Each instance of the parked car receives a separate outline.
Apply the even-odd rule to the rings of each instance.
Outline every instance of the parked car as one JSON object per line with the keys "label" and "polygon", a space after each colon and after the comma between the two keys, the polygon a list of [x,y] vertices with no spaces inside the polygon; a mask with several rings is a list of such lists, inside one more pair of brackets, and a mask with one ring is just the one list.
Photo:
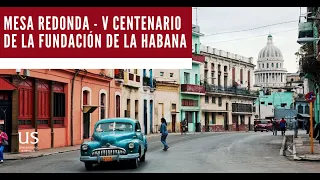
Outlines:
{"label": "parked car", "polygon": [[132,168],[138,168],[139,162],[144,162],[146,158],[146,154],[148,146],[147,139],[145,135],[141,131],[141,127],[139,121],[133,119],[127,118],[113,118],[109,119],[103,119],[97,122],[94,127],[94,132],[91,141],[89,141],[82,143],[80,148],[81,154],[80,161],[84,162],[86,170],[92,170],[94,164],[96,164],[115,161],[120,162],[125,161],[129,163]]}
{"label": "parked car", "polygon": [[264,131],[269,132],[267,131],[272,131],[272,121],[270,120],[256,120],[255,123],[254,130],[255,132],[259,131],[263,132]]}

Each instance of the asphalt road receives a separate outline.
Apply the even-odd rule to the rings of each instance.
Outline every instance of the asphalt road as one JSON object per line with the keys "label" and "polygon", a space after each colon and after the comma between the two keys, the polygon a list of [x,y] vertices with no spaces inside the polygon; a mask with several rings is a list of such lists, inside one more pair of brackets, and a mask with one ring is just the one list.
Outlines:
{"label": "asphalt road", "polygon": [[124,173],[144,172],[153,173],[172,173],[176,172],[185,173],[206,173],[217,172],[222,173],[249,172],[260,173],[264,172],[271,173],[281,172],[296,173],[320,172],[320,167],[318,162],[301,162],[291,161],[278,154],[281,147],[282,140],[282,136],[272,136],[272,132],[248,132],[246,133],[212,133],[169,136],[167,141],[170,147],[168,151],[164,153],[162,145],[159,141],[159,137],[155,137],[149,140],[149,150],[146,157],[146,162],[140,163],[139,169],[129,169],[121,164],[115,163],[102,166],[96,166],[93,171],[86,171],[83,163],[79,161],[79,152],[77,151],[31,159],[10,161],[6,161],[4,164],[0,165],[0,173],[80,173],[84,172],[93,173],[97,172],[102,173],[113,173],[111,172]]}

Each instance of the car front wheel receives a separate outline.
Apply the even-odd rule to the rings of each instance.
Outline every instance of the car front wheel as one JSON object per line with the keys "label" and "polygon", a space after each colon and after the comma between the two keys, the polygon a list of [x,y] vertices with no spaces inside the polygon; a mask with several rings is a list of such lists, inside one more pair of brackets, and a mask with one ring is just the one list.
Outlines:
{"label": "car front wheel", "polygon": [[146,155],[146,151],[143,156],[140,158],[140,162],[145,162]]}
{"label": "car front wheel", "polygon": [[130,168],[135,169],[137,169],[139,165],[138,158],[134,158],[136,159],[129,160],[129,164]]}
{"label": "car front wheel", "polygon": [[87,171],[94,169],[93,168],[93,163],[89,162],[85,162],[85,167]]}

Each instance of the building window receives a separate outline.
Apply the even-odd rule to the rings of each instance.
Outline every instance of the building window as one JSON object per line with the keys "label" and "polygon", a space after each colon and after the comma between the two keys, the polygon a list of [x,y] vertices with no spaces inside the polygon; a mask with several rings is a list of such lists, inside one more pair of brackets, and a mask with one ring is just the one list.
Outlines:
{"label": "building window", "polygon": [[261,102],[261,104],[265,104],[265,102]]}
{"label": "building window", "polygon": [[211,84],[214,84],[214,72],[211,72]]}
{"label": "building window", "polygon": [[310,114],[310,110],[309,105],[306,105],[305,108],[305,114]]}
{"label": "building window", "polygon": [[37,116],[38,126],[49,126],[50,114],[50,90],[49,83],[48,81],[40,80],[37,83],[37,87],[38,105],[38,114]]}
{"label": "building window", "polygon": [[170,77],[173,77],[173,73],[170,73]]}
{"label": "building window", "polygon": [[278,63],[276,63],[276,68],[278,68]]}
{"label": "building window", "polygon": [[134,69],[134,74],[138,74],[138,70],[136,69]]}
{"label": "building window", "polygon": [[184,72],[184,84],[190,84],[190,74],[186,72]]}
{"label": "building window", "polygon": [[106,107],[105,109],[106,101],[106,95],[105,93],[101,93],[100,96],[100,119],[104,119],[106,118],[105,113],[106,115]]}
{"label": "building window", "polygon": [[209,97],[207,96],[205,96],[205,103],[209,103]]}
{"label": "building window", "polygon": [[198,101],[197,100],[187,99],[182,99],[182,101],[181,105],[184,106],[191,106],[195,107],[198,106]]}
{"label": "building window", "polygon": [[303,114],[303,107],[300,103],[298,106],[298,113]]}
{"label": "building window", "polygon": [[121,101],[120,95],[116,95],[116,108],[115,106],[116,110],[116,117],[120,117],[120,109],[121,111],[120,104],[121,106],[120,99]]}
{"label": "building window", "polygon": [[131,118],[130,117],[130,111],[131,107],[130,109],[131,100],[129,99],[127,99],[127,110],[125,110],[125,117]]}
{"label": "building window", "polygon": [[160,76],[164,76],[164,72],[160,72]]}
{"label": "building window", "polygon": [[258,65],[260,70],[260,68],[261,68],[259,63]]}
{"label": "building window", "polygon": [[272,63],[271,66],[274,67],[274,63]]}
{"label": "building window", "polygon": [[175,113],[177,108],[175,103],[172,103],[171,108],[172,112],[173,110]]}
{"label": "building window", "polygon": [[195,74],[195,80],[194,84],[196,84],[197,86],[198,82],[198,74]]}
{"label": "building window", "polygon": [[215,104],[216,104],[216,98],[214,97],[212,97],[212,103]]}
{"label": "building window", "polygon": [[264,64],[262,64],[262,68],[264,68]]}
{"label": "building window", "polygon": [[218,100],[218,106],[221,107],[222,105],[222,97],[219,97]]}
{"label": "building window", "polygon": [[54,83],[53,86],[54,93],[53,105],[54,112],[53,113],[53,117],[54,123],[53,121],[54,126],[59,127],[64,127],[65,123],[64,121],[66,116],[65,112],[66,108],[66,99],[64,91],[64,84],[58,83]]}
{"label": "building window", "polygon": [[34,85],[32,81],[33,80],[27,79],[22,81],[21,81],[18,86],[19,86],[18,90],[19,94],[19,117],[18,115],[19,123],[19,127],[24,128],[28,128],[32,127],[33,124],[34,126],[33,119],[34,111],[33,113],[34,103],[34,97],[33,95]]}
{"label": "building window", "polygon": [[267,63],[267,68],[269,68],[269,63]]}
{"label": "building window", "polygon": [[267,104],[272,106],[272,103],[269,103]]}

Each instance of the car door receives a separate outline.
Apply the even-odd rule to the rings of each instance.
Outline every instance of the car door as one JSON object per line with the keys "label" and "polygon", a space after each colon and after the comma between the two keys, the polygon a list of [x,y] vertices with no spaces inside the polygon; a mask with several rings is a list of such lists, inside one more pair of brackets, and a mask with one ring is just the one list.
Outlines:
{"label": "car door", "polygon": [[141,131],[141,127],[139,122],[138,121],[135,125],[135,130],[137,137],[140,141],[140,144],[143,149],[145,148],[144,145],[143,140],[143,136],[144,136],[142,132]]}

